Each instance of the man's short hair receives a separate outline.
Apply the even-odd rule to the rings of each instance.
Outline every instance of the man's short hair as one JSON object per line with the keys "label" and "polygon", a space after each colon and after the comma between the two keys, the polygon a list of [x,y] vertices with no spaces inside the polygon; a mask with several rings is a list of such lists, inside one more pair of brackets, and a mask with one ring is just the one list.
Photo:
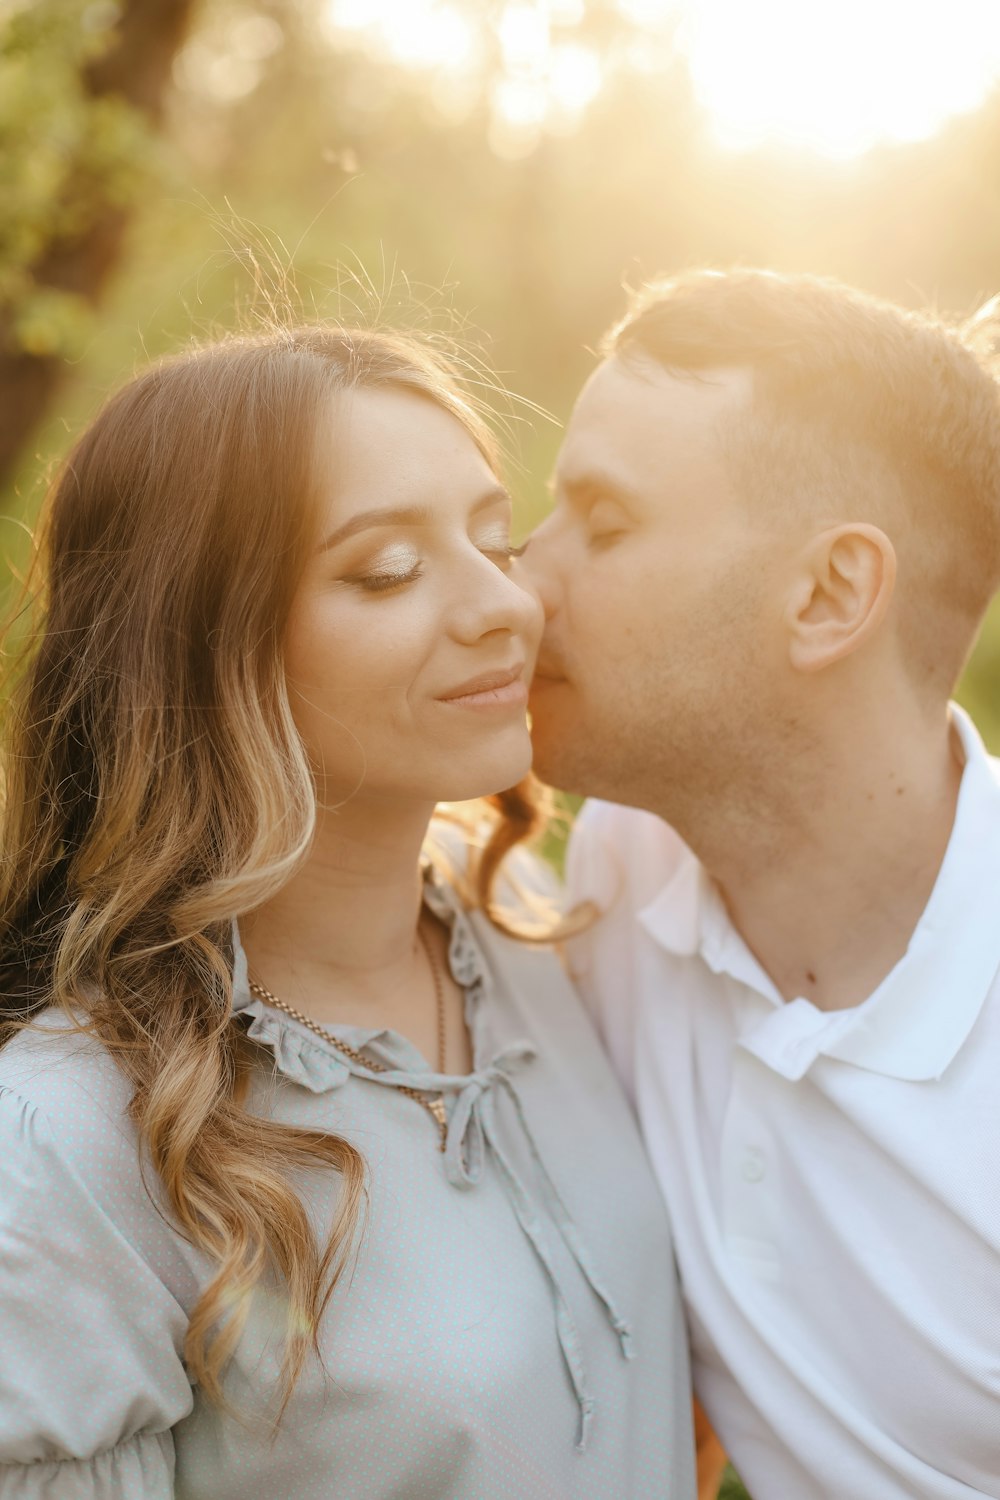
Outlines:
{"label": "man's short hair", "polygon": [[832,524],[851,519],[879,525],[892,538],[899,561],[897,603],[900,638],[908,660],[930,687],[950,691],[964,664],[990,600],[1000,586],[1000,389],[990,370],[991,306],[958,328],[822,278],[752,269],[699,270],[649,284],[635,294],[627,315],[606,337],[603,353],[626,359],[644,356],[676,374],[739,366],[752,372],[753,396],[748,406],[719,429],[739,489],[751,504],[787,516],[790,508]]}

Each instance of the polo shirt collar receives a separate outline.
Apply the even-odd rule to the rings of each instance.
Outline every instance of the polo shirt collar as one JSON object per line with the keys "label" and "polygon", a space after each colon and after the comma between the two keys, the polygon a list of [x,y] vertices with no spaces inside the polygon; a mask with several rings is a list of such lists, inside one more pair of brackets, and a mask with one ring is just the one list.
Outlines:
{"label": "polo shirt collar", "polygon": [[843,1011],[823,1012],[803,997],[786,1003],[732,924],[718,890],[692,852],[687,851],[667,884],[638,917],[660,947],[681,956],[699,956],[710,970],[738,980],[771,1002],[765,1014],[747,1012],[738,1042],[774,1070],[791,1079],[800,1078],[820,1055],[903,1080],[938,1079],[956,1056],[976,1022],[1000,966],[1000,774],[967,714],[952,704],[952,719],[966,757],[952,833],[933,891],[903,957],[865,1002]]}

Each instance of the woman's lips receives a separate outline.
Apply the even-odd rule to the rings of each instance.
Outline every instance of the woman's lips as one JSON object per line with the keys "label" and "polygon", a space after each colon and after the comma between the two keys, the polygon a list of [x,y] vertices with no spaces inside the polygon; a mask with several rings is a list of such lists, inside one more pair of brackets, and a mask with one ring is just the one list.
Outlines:
{"label": "woman's lips", "polygon": [[528,700],[528,689],[523,677],[524,666],[523,662],[515,668],[481,674],[461,685],[450,693],[441,696],[438,701],[451,706],[466,708],[526,708]]}
{"label": "woman's lips", "polygon": [[474,693],[461,695],[439,700],[452,706],[471,708],[515,707],[526,708],[528,701],[528,690],[526,684],[520,679],[502,687],[484,690]]}

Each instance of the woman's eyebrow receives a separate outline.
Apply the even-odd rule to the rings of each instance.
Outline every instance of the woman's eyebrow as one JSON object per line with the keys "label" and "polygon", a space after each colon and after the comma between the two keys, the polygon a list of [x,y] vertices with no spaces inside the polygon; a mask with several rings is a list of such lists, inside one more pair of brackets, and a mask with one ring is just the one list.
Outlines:
{"label": "woman's eyebrow", "polygon": [[[412,526],[427,525],[433,520],[434,512],[429,506],[375,508],[359,513],[329,534],[320,546],[319,551],[328,550],[361,531],[381,526]],[[499,503],[512,504],[511,496],[505,488],[499,485],[493,487],[479,498],[469,509],[470,517]]]}

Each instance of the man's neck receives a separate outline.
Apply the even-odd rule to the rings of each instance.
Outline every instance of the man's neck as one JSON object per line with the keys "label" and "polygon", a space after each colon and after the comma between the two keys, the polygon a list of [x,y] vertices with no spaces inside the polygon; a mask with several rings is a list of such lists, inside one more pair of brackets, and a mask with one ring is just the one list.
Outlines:
{"label": "man's neck", "polygon": [[816,778],[788,776],[768,816],[725,817],[725,805],[715,808],[700,826],[680,830],[718,883],[735,926],[786,1000],[803,996],[825,1011],[861,1004],[902,958],[934,887],[953,826],[962,769],[957,735],[943,720],[935,730],[923,724],[890,733],[885,723],[871,725],[877,732],[859,735],[857,723],[826,736],[822,768]]}

